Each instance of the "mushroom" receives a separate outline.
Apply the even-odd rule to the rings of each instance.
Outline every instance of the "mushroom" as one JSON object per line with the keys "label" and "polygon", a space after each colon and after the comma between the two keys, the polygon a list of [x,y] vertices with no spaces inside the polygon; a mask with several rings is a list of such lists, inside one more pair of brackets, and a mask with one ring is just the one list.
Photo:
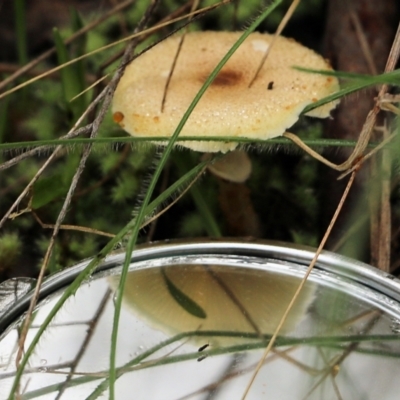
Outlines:
{"label": "mushroom", "polygon": [[[252,170],[252,164],[250,159],[248,155],[245,151],[241,150],[235,150],[230,152],[208,165],[208,169],[211,173],[219,178],[226,180],[230,182],[239,183],[243,183],[250,177]],[[209,153],[205,153],[202,158],[204,160],[208,160],[212,157]]]}
{"label": "mushroom", "polygon": [[[211,136],[230,137],[244,137],[252,139],[268,139],[281,135],[298,120],[300,114],[306,106],[337,91],[339,87],[337,78],[302,72],[291,68],[297,66],[330,71],[330,65],[321,56],[291,39],[278,37],[254,83],[249,85],[273,37],[268,34],[252,33],[227,62],[200,100],[179,135],[198,137]],[[221,59],[239,38],[240,32],[206,32],[188,32],[179,54],[168,89],[165,105],[162,112],[161,106],[166,83],[179,43],[179,36],[173,36],[158,44],[128,65],[115,93],[112,106],[114,121],[133,136],[160,137],[171,137],[188,106],[205,81]],[[183,141],[180,145],[202,152],[226,152],[237,147],[237,142]],[[308,112],[309,116],[326,118],[338,102],[332,102]]]}
{"label": "mushroom", "polygon": [[[202,336],[194,340],[197,344],[206,342],[212,344],[228,344],[246,339],[246,333],[259,335],[264,334],[272,334],[275,330],[299,285],[299,278],[271,272],[214,265],[173,265],[165,268],[157,267],[131,271],[128,275],[123,297],[125,305],[141,319],[154,328],[173,335],[185,332],[204,331],[228,331],[234,333],[236,338],[222,338],[212,335],[206,338]],[[303,318],[314,297],[314,285],[307,283],[289,314],[280,334],[292,331]],[[111,276],[111,286],[117,288],[119,276]],[[243,338],[237,336],[243,332]]]}
{"label": "mushroom", "polygon": [[[252,161],[245,150],[234,150],[219,157],[207,166],[210,173],[217,177],[218,183],[218,201],[221,211],[225,218],[225,229],[229,236],[248,236],[259,237],[261,233],[261,229],[259,217],[254,208],[250,190],[245,183],[249,178],[252,172]],[[207,153],[202,156],[202,160],[208,160],[212,157],[210,153]]]}

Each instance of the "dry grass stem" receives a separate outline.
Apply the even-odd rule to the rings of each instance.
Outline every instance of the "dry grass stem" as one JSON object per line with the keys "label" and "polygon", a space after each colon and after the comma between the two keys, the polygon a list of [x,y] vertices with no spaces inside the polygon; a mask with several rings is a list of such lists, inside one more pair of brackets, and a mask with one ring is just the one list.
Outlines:
{"label": "dry grass stem", "polygon": [[281,34],[283,30],[289,21],[301,0],[294,0],[286,12],[283,18],[279,24],[277,29],[272,40],[263,57],[261,61],[259,66],[256,71],[248,86],[250,88],[255,81],[267,59],[269,54],[277,39]]}

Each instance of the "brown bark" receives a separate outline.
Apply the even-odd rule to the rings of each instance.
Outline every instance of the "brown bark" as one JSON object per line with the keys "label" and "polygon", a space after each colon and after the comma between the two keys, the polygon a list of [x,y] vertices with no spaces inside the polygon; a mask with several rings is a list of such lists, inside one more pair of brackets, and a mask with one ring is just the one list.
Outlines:
{"label": "brown bark", "polygon": [[[330,59],[334,68],[338,70],[361,73],[381,73],[384,69],[396,29],[399,5],[397,0],[329,0],[328,15],[325,39],[326,56]],[[349,198],[340,216],[335,229],[328,242],[327,248],[335,249],[355,257],[369,260],[367,256],[369,245],[369,228],[367,216],[372,208],[374,217],[380,204],[379,200],[371,205],[368,201],[371,184],[369,165],[363,165],[357,176]],[[347,97],[333,114],[333,120],[329,122],[325,133],[327,137],[344,139],[357,140],[367,114],[373,106],[374,98],[377,93],[376,88],[356,93]],[[342,193],[345,183],[336,181],[338,174],[329,170],[326,174],[326,205],[324,215],[322,219],[325,226],[331,217]],[[373,263],[378,259],[378,239],[380,227],[378,218],[372,218],[373,240],[371,244]],[[357,224],[362,227],[351,237],[349,237],[347,248],[338,249],[334,246],[345,237],[351,228]],[[336,162],[343,162],[352,151],[348,150],[334,156]],[[376,185],[372,190],[378,193],[380,189]]]}

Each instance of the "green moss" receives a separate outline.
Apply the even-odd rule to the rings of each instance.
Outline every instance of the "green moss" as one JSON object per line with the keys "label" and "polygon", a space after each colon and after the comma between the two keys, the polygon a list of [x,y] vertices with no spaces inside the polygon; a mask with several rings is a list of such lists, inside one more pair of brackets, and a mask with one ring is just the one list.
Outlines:
{"label": "green moss", "polygon": [[5,271],[14,266],[21,254],[22,250],[22,242],[17,232],[9,232],[7,233],[3,233],[0,237],[0,271]]}

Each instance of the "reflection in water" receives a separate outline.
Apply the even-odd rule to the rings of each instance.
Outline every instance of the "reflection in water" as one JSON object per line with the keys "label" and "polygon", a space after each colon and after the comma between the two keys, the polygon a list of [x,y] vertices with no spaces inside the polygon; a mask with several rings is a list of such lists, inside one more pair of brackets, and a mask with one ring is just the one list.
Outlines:
{"label": "reflection in water", "polygon": [[[181,265],[164,268],[155,268],[132,271],[128,276],[124,295],[125,305],[154,327],[170,334],[195,331],[229,331],[234,333],[273,334],[300,282],[298,278],[255,269],[204,265]],[[308,284],[301,293],[281,331],[281,334],[292,331],[305,314],[314,297],[313,284]],[[210,344],[220,343],[222,339],[201,337],[202,344],[208,340]],[[115,287],[118,283],[119,277],[112,277],[111,283]],[[239,340],[235,334],[235,341]]]}
{"label": "reflection in water", "polygon": [[[281,262],[271,258],[203,254],[185,257],[182,264],[178,256],[132,262],[124,298],[124,309],[121,315],[117,345],[117,372],[116,399],[155,400],[173,400],[236,399],[243,391],[268,341],[307,268],[289,261]],[[272,399],[388,399],[397,398],[400,388],[400,339],[399,330],[400,304],[388,295],[341,274],[317,269],[311,273],[311,281],[306,286],[252,387],[247,400]],[[43,335],[24,373],[21,386],[21,399],[61,399],[108,398],[110,340],[114,319],[113,293],[119,278],[118,274],[124,255],[113,269],[103,272],[81,286],[74,296],[69,298]],[[0,399],[7,398],[15,375],[15,356],[21,318],[0,337]],[[56,291],[38,306],[28,337],[28,344],[63,293]]]}

